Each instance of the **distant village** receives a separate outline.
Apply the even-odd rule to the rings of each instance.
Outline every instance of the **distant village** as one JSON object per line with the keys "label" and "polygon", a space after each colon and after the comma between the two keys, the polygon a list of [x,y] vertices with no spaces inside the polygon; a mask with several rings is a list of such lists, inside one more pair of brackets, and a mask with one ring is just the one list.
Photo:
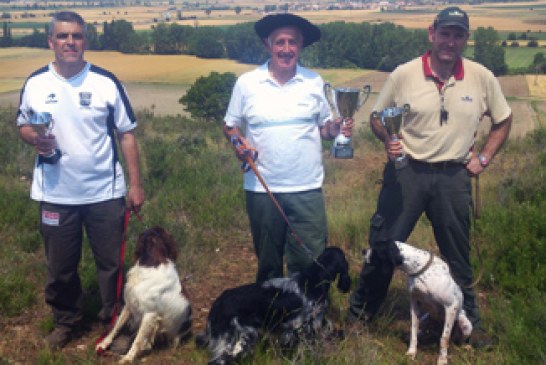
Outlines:
{"label": "distant village", "polygon": [[[239,2],[236,0],[196,0],[192,1],[184,0],[170,0],[166,1],[142,0],[91,0],[69,1],[58,0],[48,1],[10,0],[0,0],[0,5],[31,10],[70,6],[75,7],[112,7],[135,6],[164,6],[171,11],[193,8],[209,8],[213,10],[236,8],[260,10],[266,12],[289,11],[345,10],[360,9],[377,9],[380,11],[400,11],[409,10],[408,8],[426,5],[441,5],[447,2],[427,1],[387,1],[383,0],[379,1],[336,1],[326,0],[304,1],[297,1],[285,2],[276,0],[270,3],[266,0],[243,0]],[[481,2],[480,0],[474,2]]]}

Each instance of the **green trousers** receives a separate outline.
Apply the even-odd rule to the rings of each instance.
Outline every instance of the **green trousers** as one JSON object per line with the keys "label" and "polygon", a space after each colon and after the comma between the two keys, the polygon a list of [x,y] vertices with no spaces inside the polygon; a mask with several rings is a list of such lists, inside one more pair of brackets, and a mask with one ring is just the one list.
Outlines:
{"label": "green trousers", "polygon": [[[385,166],[383,184],[378,200],[376,214],[372,219],[370,230],[370,247],[374,246],[378,236],[387,236],[392,239],[406,242],[421,215],[425,213],[431,223],[435,239],[438,245],[441,256],[447,261],[455,281],[461,286],[464,297],[463,307],[474,325],[478,325],[480,320],[478,308],[473,289],[467,287],[474,281],[470,259],[470,234],[472,201],[470,177],[463,165],[450,165],[443,168],[439,168],[411,161],[407,167],[396,171],[392,162]],[[361,272],[357,286],[350,299],[350,310],[355,314],[361,314],[362,310],[369,316],[374,316],[386,295],[394,271],[383,265],[377,267],[372,264],[365,264]]]}
{"label": "green trousers", "polygon": [[267,193],[246,192],[246,204],[255,251],[258,259],[258,270],[255,282],[259,283],[272,278],[284,276],[283,261],[285,257],[288,274],[303,270],[311,264],[314,258],[318,257],[326,247],[327,237],[327,226],[324,200],[321,188],[308,191],[293,193],[274,193],[275,197],[281,206],[296,234],[308,249],[304,249],[293,236],[287,224]]}

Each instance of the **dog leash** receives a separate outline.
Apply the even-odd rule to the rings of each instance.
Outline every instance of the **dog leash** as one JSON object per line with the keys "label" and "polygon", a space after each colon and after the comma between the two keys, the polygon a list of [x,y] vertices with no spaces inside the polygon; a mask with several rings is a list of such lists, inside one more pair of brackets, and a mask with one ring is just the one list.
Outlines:
{"label": "dog leash", "polygon": [[[329,274],[329,272],[314,256],[312,252],[296,233],[289,220],[282,208],[273,194],[268,187],[266,183],[256,167],[253,159],[251,156],[247,156],[245,163],[253,171],[265,190],[284,220],[288,227],[292,236],[300,246],[303,250],[312,260],[316,264],[327,273]],[[336,278],[332,278],[332,280]]]}
{"label": "dog leash", "polygon": [[245,162],[255,174],[258,179],[264,188],[266,192],[272,201],[284,220],[288,227],[292,236],[296,241],[304,250],[310,257],[314,257],[311,251],[305,244],[297,234],[289,221],[289,220],[282,208],[273,194],[268,187],[263,178],[256,167],[254,162],[252,158],[248,155],[246,162]]}
{"label": "dog leash", "polygon": [[[119,313],[119,308],[121,299],[121,295],[123,284],[123,269],[125,260],[126,242],[126,238],[128,226],[131,215],[131,209],[126,208],[124,216],[123,232],[122,237],[122,241],[120,251],[120,258],[119,262],[117,283],[116,290],[116,300],[113,311],[112,316],[110,323],[109,328],[103,332],[101,336],[96,340],[96,344],[100,343],[106,336],[111,330],[116,321],[117,317]],[[133,212],[140,222],[143,223],[142,216],[138,213],[133,211]],[[98,355],[104,355],[106,351],[103,349],[96,350]]]}

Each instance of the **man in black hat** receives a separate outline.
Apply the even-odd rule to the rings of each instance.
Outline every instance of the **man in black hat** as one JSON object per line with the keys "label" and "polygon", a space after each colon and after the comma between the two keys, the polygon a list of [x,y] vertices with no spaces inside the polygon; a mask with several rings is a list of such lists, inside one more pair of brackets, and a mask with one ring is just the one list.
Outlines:
{"label": "man in black hat", "polygon": [[[508,136],[512,119],[512,114],[498,82],[492,73],[481,65],[461,57],[469,35],[469,16],[458,7],[448,7],[440,12],[428,30],[431,49],[422,56],[400,66],[390,74],[374,105],[370,120],[373,132],[383,143],[389,159],[384,170],[383,184],[377,203],[377,210],[371,221],[369,245],[377,248],[388,238],[406,242],[423,211],[430,221],[441,254],[445,259],[456,282],[461,286],[464,296],[463,308],[475,328],[470,340],[475,347],[487,346],[492,343],[480,325],[480,317],[474,291],[471,286],[473,279],[470,257],[470,234],[472,197],[470,177],[479,175],[485,170]],[[372,319],[386,295],[393,271],[392,266],[364,264],[355,292],[350,297],[349,319]],[[401,140],[393,141],[380,122],[379,113],[393,104],[400,107],[409,103],[410,109],[401,128]],[[481,149],[474,145],[479,124],[485,115],[491,116],[491,129]],[[393,160],[404,152],[408,161],[406,167],[396,168]]]}
{"label": "man in black hat", "polygon": [[[257,282],[284,276],[283,260],[285,256],[288,273],[300,272],[325,249],[327,238],[326,216],[322,188],[324,172],[322,162],[322,139],[331,140],[341,133],[348,137],[352,134],[352,120],[348,120],[342,127],[340,118],[333,121],[323,90],[323,80],[318,74],[298,64],[299,55],[303,48],[320,39],[320,30],[304,18],[286,13],[265,16],[255,24],[255,29],[270,55],[270,59],[263,65],[239,77],[234,88],[225,118],[224,130],[227,137],[234,145],[237,157],[244,162],[248,156],[256,159],[255,164],[259,173],[277,200],[288,218],[286,222],[266,192],[253,170],[245,172],[244,187],[246,194],[246,202],[255,251],[258,258]],[[305,245],[301,246],[290,233],[288,222]],[[240,128],[245,128],[245,138],[241,137]]]}

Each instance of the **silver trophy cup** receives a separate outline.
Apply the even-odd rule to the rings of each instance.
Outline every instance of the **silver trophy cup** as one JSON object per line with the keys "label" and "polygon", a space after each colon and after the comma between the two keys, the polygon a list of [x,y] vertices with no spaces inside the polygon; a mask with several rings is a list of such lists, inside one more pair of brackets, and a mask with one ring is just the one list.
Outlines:
{"label": "silver trophy cup", "polygon": [[[392,141],[398,141],[401,127],[403,123],[404,117],[408,114],[410,110],[410,104],[406,104],[402,107],[388,107],[383,110],[379,115],[382,123],[385,128],[390,136]],[[405,167],[407,164],[407,160],[406,156],[403,152],[402,155],[394,158],[395,168],[399,169]]]}
{"label": "silver trophy cup", "polygon": [[[30,116],[29,120],[31,125],[36,132],[42,137],[46,137],[50,135],[53,128],[54,122],[51,113],[47,112],[33,112]],[[61,156],[61,151],[58,149],[54,149],[48,154],[39,156],[39,163],[45,163],[54,164],[58,161]]]}
{"label": "silver trophy cup", "polygon": [[[370,85],[364,85],[362,89],[350,88],[332,88],[331,84],[327,82],[324,85],[324,94],[329,105],[336,115],[336,117],[342,117],[345,124],[345,119],[353,117],[355,113],[367,100],[371,91]],[[338,136],[335,139],[332,148],[332,154],[335,158],[344,159],[348,159],[353,158],[353,149],[350,144],[351,140],[340,132]]]}

